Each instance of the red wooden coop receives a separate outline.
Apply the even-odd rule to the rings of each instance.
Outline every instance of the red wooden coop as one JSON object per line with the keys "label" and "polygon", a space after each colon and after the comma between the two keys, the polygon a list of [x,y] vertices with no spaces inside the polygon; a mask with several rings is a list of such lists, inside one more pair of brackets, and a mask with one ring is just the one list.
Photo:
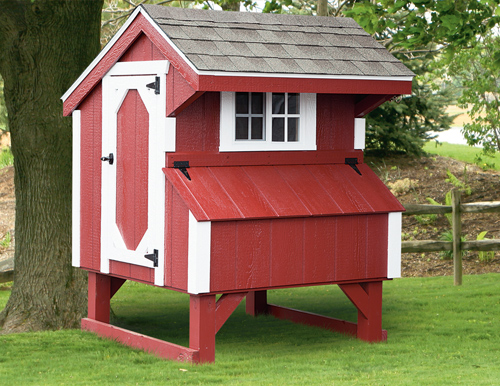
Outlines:
{"label": "red wooden coop", "polygon": [[[245,296],[248,314],[269,313],[277,317],[348,333],[370,342],[386,340],[386,332],[382,328],[382,281],[400,276],[400,235],[402,206],[363,161],[364,115],[396,95],[410,94],[413,73],[362,30],[352,19],[196,10],[149,5],[138,7],[125,24],[63,97],[64,115],[73,117],[73,265],[89,271],[88,317],[82,320],[82,328],[164,357],[199,362],[215,361],[215,334]],[[109,325],[110,299],[126,280],[133,280],[190,294],[190,347],[182,347]],[[359,310],[357,324],[268,304],[266,290],[326,284],[337,284]]]}

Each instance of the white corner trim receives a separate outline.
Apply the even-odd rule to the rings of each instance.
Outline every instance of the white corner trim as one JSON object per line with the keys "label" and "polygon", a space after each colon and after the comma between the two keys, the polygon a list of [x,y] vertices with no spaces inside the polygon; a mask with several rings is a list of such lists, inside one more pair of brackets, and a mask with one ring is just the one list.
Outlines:
{"label": "white corner trim", "polygon": [[72,149],[73,154],[72,155],[72,265],[75,267],[80,267],[81,263],[80,256],[80,197],[81,177],[80,173],[81,157],[81,110],[74,110],[72,114],[72,136],[73,140]]}
{"label": "white corner trim", "polygon": [[365,148],[365,140],[366,126],[366,122],[365,118],[355,118],[354,127],[354,149],[364,150]]}
{"label": "white corner trim", "polygon": [[312,93],[300,93],[300,116],[299,141],[295,142],[275,142],[271,141],[270,129],[272,120],[272,114],[268,113],[271,109],[270,102],[272,93],[266,93],[266,107],[265,111],[266,133],[266,140],[235,140],[235,92],[221,92],[220,115],[220,134],[219,151],[223,152],[266,151],[293,151],[316,150],[316,94]]}
{"label": "white corner trim", "polygon": [[387,278],[397,278],[401,277],[401,240],[402,218],[402,212],[392,212],[388,214],[388,251]]}
{"label": "white corner trim", "polygon": [[189,210],[189,224],[188,247],[188,285],[187,292],[191,294],[210,293],[210,266],[211,244],[211,221],[198,222]]}

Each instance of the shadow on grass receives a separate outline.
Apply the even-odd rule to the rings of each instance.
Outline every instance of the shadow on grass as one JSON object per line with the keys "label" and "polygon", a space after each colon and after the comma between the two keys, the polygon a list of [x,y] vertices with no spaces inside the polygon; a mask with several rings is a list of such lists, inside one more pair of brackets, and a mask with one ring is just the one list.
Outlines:
{"label": "shadow on grass", "polygon": [[[112,301],[112,324],[136,332],[184,346],[189,346],[189,296],[169,290],[161,289],[135,283],[127,283],[115,296]],[[347,336],[318,328],[300,325],[266,316],[251,317],[245,313],[245,301],[242,302],[217,334],[217,349],[225,345],[274,345],[278,344],[295,347],[304,344],[317,344],[324,343],[326,338],[330,341],[352,339]],[[269,291],[268,300],[271,303],[345,320],[356,322],[358,312],[337,286],[324,286],[319,292],[317,288],[307,288]]]}

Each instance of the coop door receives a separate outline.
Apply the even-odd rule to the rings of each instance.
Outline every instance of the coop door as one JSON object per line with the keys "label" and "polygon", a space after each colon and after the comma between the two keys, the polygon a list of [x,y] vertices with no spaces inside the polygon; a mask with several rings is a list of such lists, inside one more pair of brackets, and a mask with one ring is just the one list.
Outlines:
{"label": "coop door", "polygon": [[103,123],[102,146],[101,266],[101,271],[109,274],[111,261],[116,261],[131,264],[131,271],[136,265],[155,269],[154,280],[156,285],[164,285],[164,254],[165,182],[162,170],[165,165],[165,152],[171,144],[166,144],[166,140],[171,137],[167,132],[169,128],[165,116],[165,78],[169,63],[165,61],[156,62],[135,62],[117,63],[103,79]]}

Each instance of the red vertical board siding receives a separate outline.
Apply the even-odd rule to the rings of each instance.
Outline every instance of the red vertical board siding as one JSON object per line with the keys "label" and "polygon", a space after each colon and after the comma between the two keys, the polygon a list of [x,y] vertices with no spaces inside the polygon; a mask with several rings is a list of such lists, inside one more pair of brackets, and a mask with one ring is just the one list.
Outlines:
{"label": "red vertical board siding", "polygon": [[146,35],[140,34],[139,36],[129,49],[126,51],[120,59],[120,61],[138,61],[161,60],[165,60],[165,57],[155,45],[151,41]]}
{"label": "red vertical board siding", "polygon": [[236,222],[236,280],[238,289],[268,287],[271,283],[271,252],[272,242],[271,221],[260,221],[244,221]]}
{"label": "red vertical board siding", "polygon": [[342,216],[338,217],[337,231],[336,262],[335,279],[339,281],[346,280],[352,280],[366,277],[366,259],[367,255],[366,242],[366,235],[367,231],[366,224],[366,216],[358,215],[352,216]]}
{"label": "red vertical board siding", "polygon": [[173,188],[172,184],[166,181],[165,194],[165,209],[164,246],[165,248],[164,253],[165,259],[164,276],[165,286],[168,287],[172,286],[172,222],[172,212]]}
{"label": "red vertical board siding", "polygon": [[143,103],[137,90],[129,90],[117,114],[117,143],[116,166],[117,173],[116,192],[116,222],[128,250],[136,250],[148,227],[148,152],[149,130],[149,115]]}
{"label": "red vertical board siding", "polygon": [[171,246],[172,244],[171,263],[172,278],[171,282],[172,287],[179,289],[187,290],[188,264],[188,245],[189,223],[189,211],[183,200],[180,197],[177,192],[173,191],[172,204],[169,209],[171,214],[172,219]]}
{"label": "red vertical board siding", "polygon": [[354,96],[348,95],[317,94],[317,150],[352,150],[354,147],[354,109],[355,103]]}
{"label": "red vertical board siding", "polygon": [[337,256],[336,246],[339,241],[336,239],[337,225],[337,217],[317,217],[317,218],[305,220],[304,245],[304,283],[325,282],[333,281],[335,278],[335,263]]}
{"label": "red vertical board siding", "polygon": [[296,219],[283,219],[271,220],[272,224],[271,237],[271,285],[275,286],[295,284],[299,284],[303,283],[304,247],[304,219],[300,218]]}
{"label": "red vertical board siding", "polygon": [[368,229],[367,230],[367,275],[372,278],[385,277],[387,276],[387,261],[388,239],[388,214],[375,214],[366,216]]}
{"label": "red vertical board siding", "polygon": [[236,269],[237,254],[236,250],[237,238],[237,226],[234,220],[229,222],[212,222],[211,227],[211,248],[210,291],[217,291],[232,290],[239,287],[236,278],[237,273]]}
{"label": "red vertical board siding", "polygon": [[386,277],[387,267],[387,214],[343,216],[305,218],[216,222],[212,223],[211,273],[211,291],[215,292],[307,284]]}
{"label": "red vertical board siding", "polygon": [[204,94],[195,101],[178,115],[176,119],[176,152],[202,151],[218,151],[219,147],[219,122],[220,100],[220,93],[209,92]]}
{"label": "red vertical board siding", "polygon": [[81,181],[80,200],[80,239],[81,267],[96,270],[100,270],[100,240],[101,218],[101,166],[102,162],[100,161],[102,145],[102,88],[100,83],[85,100],[80,106],[81,114],[81,164],[80,175]]}

